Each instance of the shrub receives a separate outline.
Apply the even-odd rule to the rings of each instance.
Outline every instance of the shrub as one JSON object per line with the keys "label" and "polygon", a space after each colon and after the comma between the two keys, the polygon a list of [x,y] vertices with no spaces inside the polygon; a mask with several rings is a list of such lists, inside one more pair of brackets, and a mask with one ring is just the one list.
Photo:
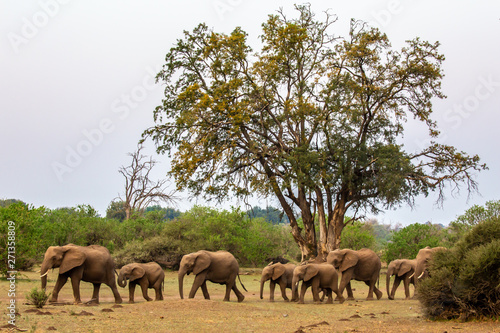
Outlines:
{"label": "shrub", "polygon": [[344,249],[345,248],[356,250],[364,248],[369,248],[373,249],[376,243],[373,226],[369,224],[362,223],[358,221],[354,221],[353,223],[348,225],[344,228],[342,232],[342,236],[340,244],[340,248]]}
{"label": "shrub", "polygon": [[483,317],[498,318],[500,314],[500,218],[496,217],[479,223],[468,233],[451,249],[435,256],[430,267],[431,277],[420,283],[418,289],[419,299],[423,306],[426,317],[446,319],[459,318],[463,320]]}
{"label": "shrub", "polygon": [[28,304],[33,305],[37,308],[43,308],[45,305],[51,293],[47,294],[46,294],[45,290],[38,290],[35,286],[26,296],[26,298],[28,302]]}

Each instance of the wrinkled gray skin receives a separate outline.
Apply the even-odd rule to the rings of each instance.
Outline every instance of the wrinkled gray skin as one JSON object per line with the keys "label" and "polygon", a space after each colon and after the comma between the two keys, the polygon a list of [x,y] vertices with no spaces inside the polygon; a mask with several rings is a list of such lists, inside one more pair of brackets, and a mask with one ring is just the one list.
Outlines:
{"label": "wrinkled gray skin", "polygon": [[[390,262],[388,266],[387,274],[386,279],[387,293],[389,300],[394,300],[394,296],[397,289],[402,280],[404,284],[406,300],[410,299],[410,292],[409,287],[410,283],[416,286],[414,281],[415,277],[414,275],[416,266],[416,259],[411,260],[407,259],[398,259]],[[391,292],[390,290],[390,281],[393,274],[395,277],[393,287]]]}
{"label": "wrinkled gray skin", "polygon": [[304,303],[304,298],[307,288],[312,287],[313,299],[315,303],[320,303],[319,290],[323,289],[328,297],[327,303],[333,303],[332,291],[336,294],[340,303],[344,303],[344,299],[338,288],[338,271],[331,265],[325,263],[323,264],[310,264],[300,265],[296,267],[293,273],[292,290],[292,294],[296,295],[299,281],[303,281],[300,294],[298,301],[299,305]]}
{"label": "wrinkled gray skin", "polygon": [[50,298],[48,302],[57,302],[59,292],[70,277],[71,279],[75,304],[81,303],[79,286],[81,281],[89,282],[93,283],[93,287],[92,303],[99,303],[99,294],[100,286],[103,282],[111,288],[115,299],[115,303],[120,304],[122,300],[118,292],[115,279],[114,262],[108,250],[104,247],[97,245],[93,245],[85,247],[70,244],[63,246],[52,246],[47,249],[41,267],[41,285],[43,290],[46,289],[48,269],[59,268],[59,274]]}
{"label": "wrinkled gray skin", "polygon": [[155,290],[155,301],[163,300],[162,288],[165,275],[163,269],[155,262],[150,262],[148,263],[133,263],[123,266],[120,270],[118,277],[118,285],[123,288],[125,288],[127,284],[127,279],[129,282],[129,303],[134,303],[134,294],[136,285],[140,285],[143,296],[148,302],[153,300],[147,295],[148,288],[151,288]]}
{"label": "wrinkled gray skin", "polygon": [[337,249],[329,253],[327,257],[327,262],[335,267],[342,275],[339,290],[340,294],[342,294],[344,289],[348,287],[348,300],[353,300],[352,290],[350,287],[350,280],[364,281],[369,287],[368,295],[366,300],[373,300],[374,291],[378,300],[382,297],[382,293],[375,285],[379,278],[381,266],[381,262],[376,253],[369,249],[354,250],[346,249]]}
{"label": "wrinkled gray skin", "polygon": [[205,299],[210,299],[206,284],[206,281],[226,285],[226,291],[224,301],[230,301],[230,291],[233,290],[237,297],[239,302],[243,301],[245,297],[236,286],[236,277],[239,277],[239,264],[231,253],[224,251],[213,252],[202,250],[197,252],[184,255],[181,260],[178,274],[179,290],[180,298],[183,299],[183,280],[185,275],[192,273],[196,275],[188,298],[194,298],[197,290],[201,287]]}
{"label": "wrinkled gray skin", "polygon": [[[270,280],[270,302],[274,301],[274,296],[275,286],[277,283],[280,287],[282,296],[285,301],[290,301],[286,295],[286,288],[292,289],[293,272],[296,266],[296,265],[290,263],[284,264],[278,263],[266,266],[263,270],[260,285],[260,298],[263,299],[263,293],[264,285],[266,281]],[[292,294],[292,301],[296,300],[296,296]]]}
{"label": "wrinkled gray skin", "polygon": [[417,261],[415,271],[415,287],[417,287],[419,282],[429,276],[428,268],[431,260],[435,253],[439,251],[446,250],[446,248],[442,247],[437,247],[431,248],[428,246],[419,250],[417,255],[416,260]]}

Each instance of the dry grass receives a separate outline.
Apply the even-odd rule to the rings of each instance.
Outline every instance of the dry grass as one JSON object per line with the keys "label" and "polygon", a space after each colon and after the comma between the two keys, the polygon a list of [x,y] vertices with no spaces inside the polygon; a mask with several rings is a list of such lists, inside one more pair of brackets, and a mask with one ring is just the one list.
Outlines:
{"label": "dry grass", "polygon": [[[314,304],[309,291],[306,303],[302,305],[283,301],[277,289],[274,303],[269,302],[269,288],[267,283],[264,301],[259,299],[260,270],[246,269],[241,278],[248,291],[244,302],[238,304],[233,293],[231,302],[222,302],[224,286],[208,283],[211,301],[204,300],[200,290],[194,299],[179,300],[177,288],[177,277],[175,272],[166,272],[164,302],[145,302],[136,288],[136,304],[128,304],[128,289],[119,289],[124,301],[121,307],[114,307],[112,293],[106,285],[101,286],[101,304],[96,306],[66,304],[62,305],[47,305],[41,310],[43,314],[37,313],[34,306],[25,304],[25,295],[34,287],[40,287],[40,282],[37,273],[29,272],[25,274],[25,278],[17,280],[17,300],[18,306],[17,327],[30,332],[194,332],[357,332],[500,332],[499,321],[473,322],[444,321],[434,322],[422,318],[420,305],[417,300],[405,301],[402,285],[393,301],[388,300],[384,292],[384,297],[377,301],[364,301],[368,289],[364,284],[354,283],[356,301],[347,301],[343,304]],[[7,321],[8,284],[4,279],[0,284],[0,305],[2,309],[3,326]],[[72,303],[72,291],[69,281],[61,292],[59,302]],[[82,301],[88,301],[92,292],[92,284],[81,282]],[[57,270],[49,274],[48,292],[54,287]],[[193,276],[188,276],[185,282],[185,295],[189,292]],[[384,291],[383,279],[381,279],[380,289]],[[154,292],[150,290],[148,295],[153,296]]]}

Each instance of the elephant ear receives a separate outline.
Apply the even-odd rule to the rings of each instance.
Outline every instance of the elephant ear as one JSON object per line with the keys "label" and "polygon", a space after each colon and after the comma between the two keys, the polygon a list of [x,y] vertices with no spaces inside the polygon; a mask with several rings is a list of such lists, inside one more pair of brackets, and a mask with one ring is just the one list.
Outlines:
{"label": "elephant ear", "polygon": [[131,272],[129,279],[131,281],[133,281],[141,278],[145,275],[145,271],[144,268],[140,267],[141,266],[136,266]]}
{"label": "elephant ear", "polygon": [[309,266],[308,268],[307,266],[306,272],[304,276],[304,281],[308,281],[318,274],[319,271],[317,267],[315,266]]}
{"label": "elephant ear", "polygon": [[64,255],[61,264],[59,268],[59,274],[63,274],[76,267],[80,266],[84,263],[86,258],[86,254],[78,248],[74,247],[70,247],[63,249]]}
{"label": "elephant ear", "polygon": [[209,267],[211,262],[209,255],[205,253],[200,253],[197,257],[193,268],[193,272],[196,276],[198,274]]}
{"label": "elephant ear", "polygon": [[398,277],[400,277],[409,272],[412,268],[412,266],[407,262],[403,262],[402,264],[401,262],[400,268],[398,272]]}
{"label": "elephant ear", "polygon": [[276,265],[278,266],[274,267],[272,278],[272,280],[275,280],[279,278],[283,275],[285,271],[285,267],[282,265]]}
{"label": "elephant ear", "polygon": [[347,252],[344,256],[344,257],[341,264],[339,268],[340,271],[343,272],[350,268],[354,266],[358,263],[359,258],[357,254],[353,252]]}

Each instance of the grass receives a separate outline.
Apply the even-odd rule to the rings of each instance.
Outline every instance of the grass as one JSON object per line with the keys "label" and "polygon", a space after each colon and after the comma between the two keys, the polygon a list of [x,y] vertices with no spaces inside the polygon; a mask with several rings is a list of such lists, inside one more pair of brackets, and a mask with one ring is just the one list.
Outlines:
{"label": "grass", "polygon": [[[343,304],[314,304],[309,291],[304,304],[287,303],[282,300],[277,287],[274,303],[269,302],[269,283],[265,287],[264,300],[259,299],[260,269],[243,269],[242,281],[248,290],[244,302],[238,304],[233,293],[230,302],[222,302],[225,286],[207,283],[212,300],[204,300],[200,289],[194,299],[180,299],[178,295],[177,276],[176,272],[166,271],[164,301],[158,302],[146,302],[137,287],[135,297],[136,304],[128,304],[128,288],[118,288],[125,302],[119,307],[115,307],[113,296],[109,287],[102,285],[100,293],[100,304],[95,306],[70,304],[73,300],[70,282],[65,285],[59,296],[59,302],[69,304],[55,305],[48,304],[41,310],[26,304],[26,295],[35,287],[41,286],[38,274],[33,272],[24,272],[24,278],[17,280],[16,296],[18,307],[17,328],[32,332],[181,332],[372,332],[498,332],[499,321],[474,322],[444,321],[430,321],[423,318],[419,302],[415,300],[405,301],[403,287],[399,288],[394,301],[388,300],[385,294],[384,277],[380,281],[380,288],[384,293],[383,299],[376,301],[365,301],[367,287],[361,283],[354,283],[356,301],[347,301]],[[4,323],[0,322],[0,327],[7,323],[8,283],[5,279],[0,281],[0,307]],[[92,293],[91,283],[81,282],[82,302],[88,301]],[[51,292],[57,277],[57,270],[49,273],[47,292]],[[193,279],[191,275],[186,277],[184,291],[186,298]],[[154,298],[154,291],[150,288],[149,295]]]}

